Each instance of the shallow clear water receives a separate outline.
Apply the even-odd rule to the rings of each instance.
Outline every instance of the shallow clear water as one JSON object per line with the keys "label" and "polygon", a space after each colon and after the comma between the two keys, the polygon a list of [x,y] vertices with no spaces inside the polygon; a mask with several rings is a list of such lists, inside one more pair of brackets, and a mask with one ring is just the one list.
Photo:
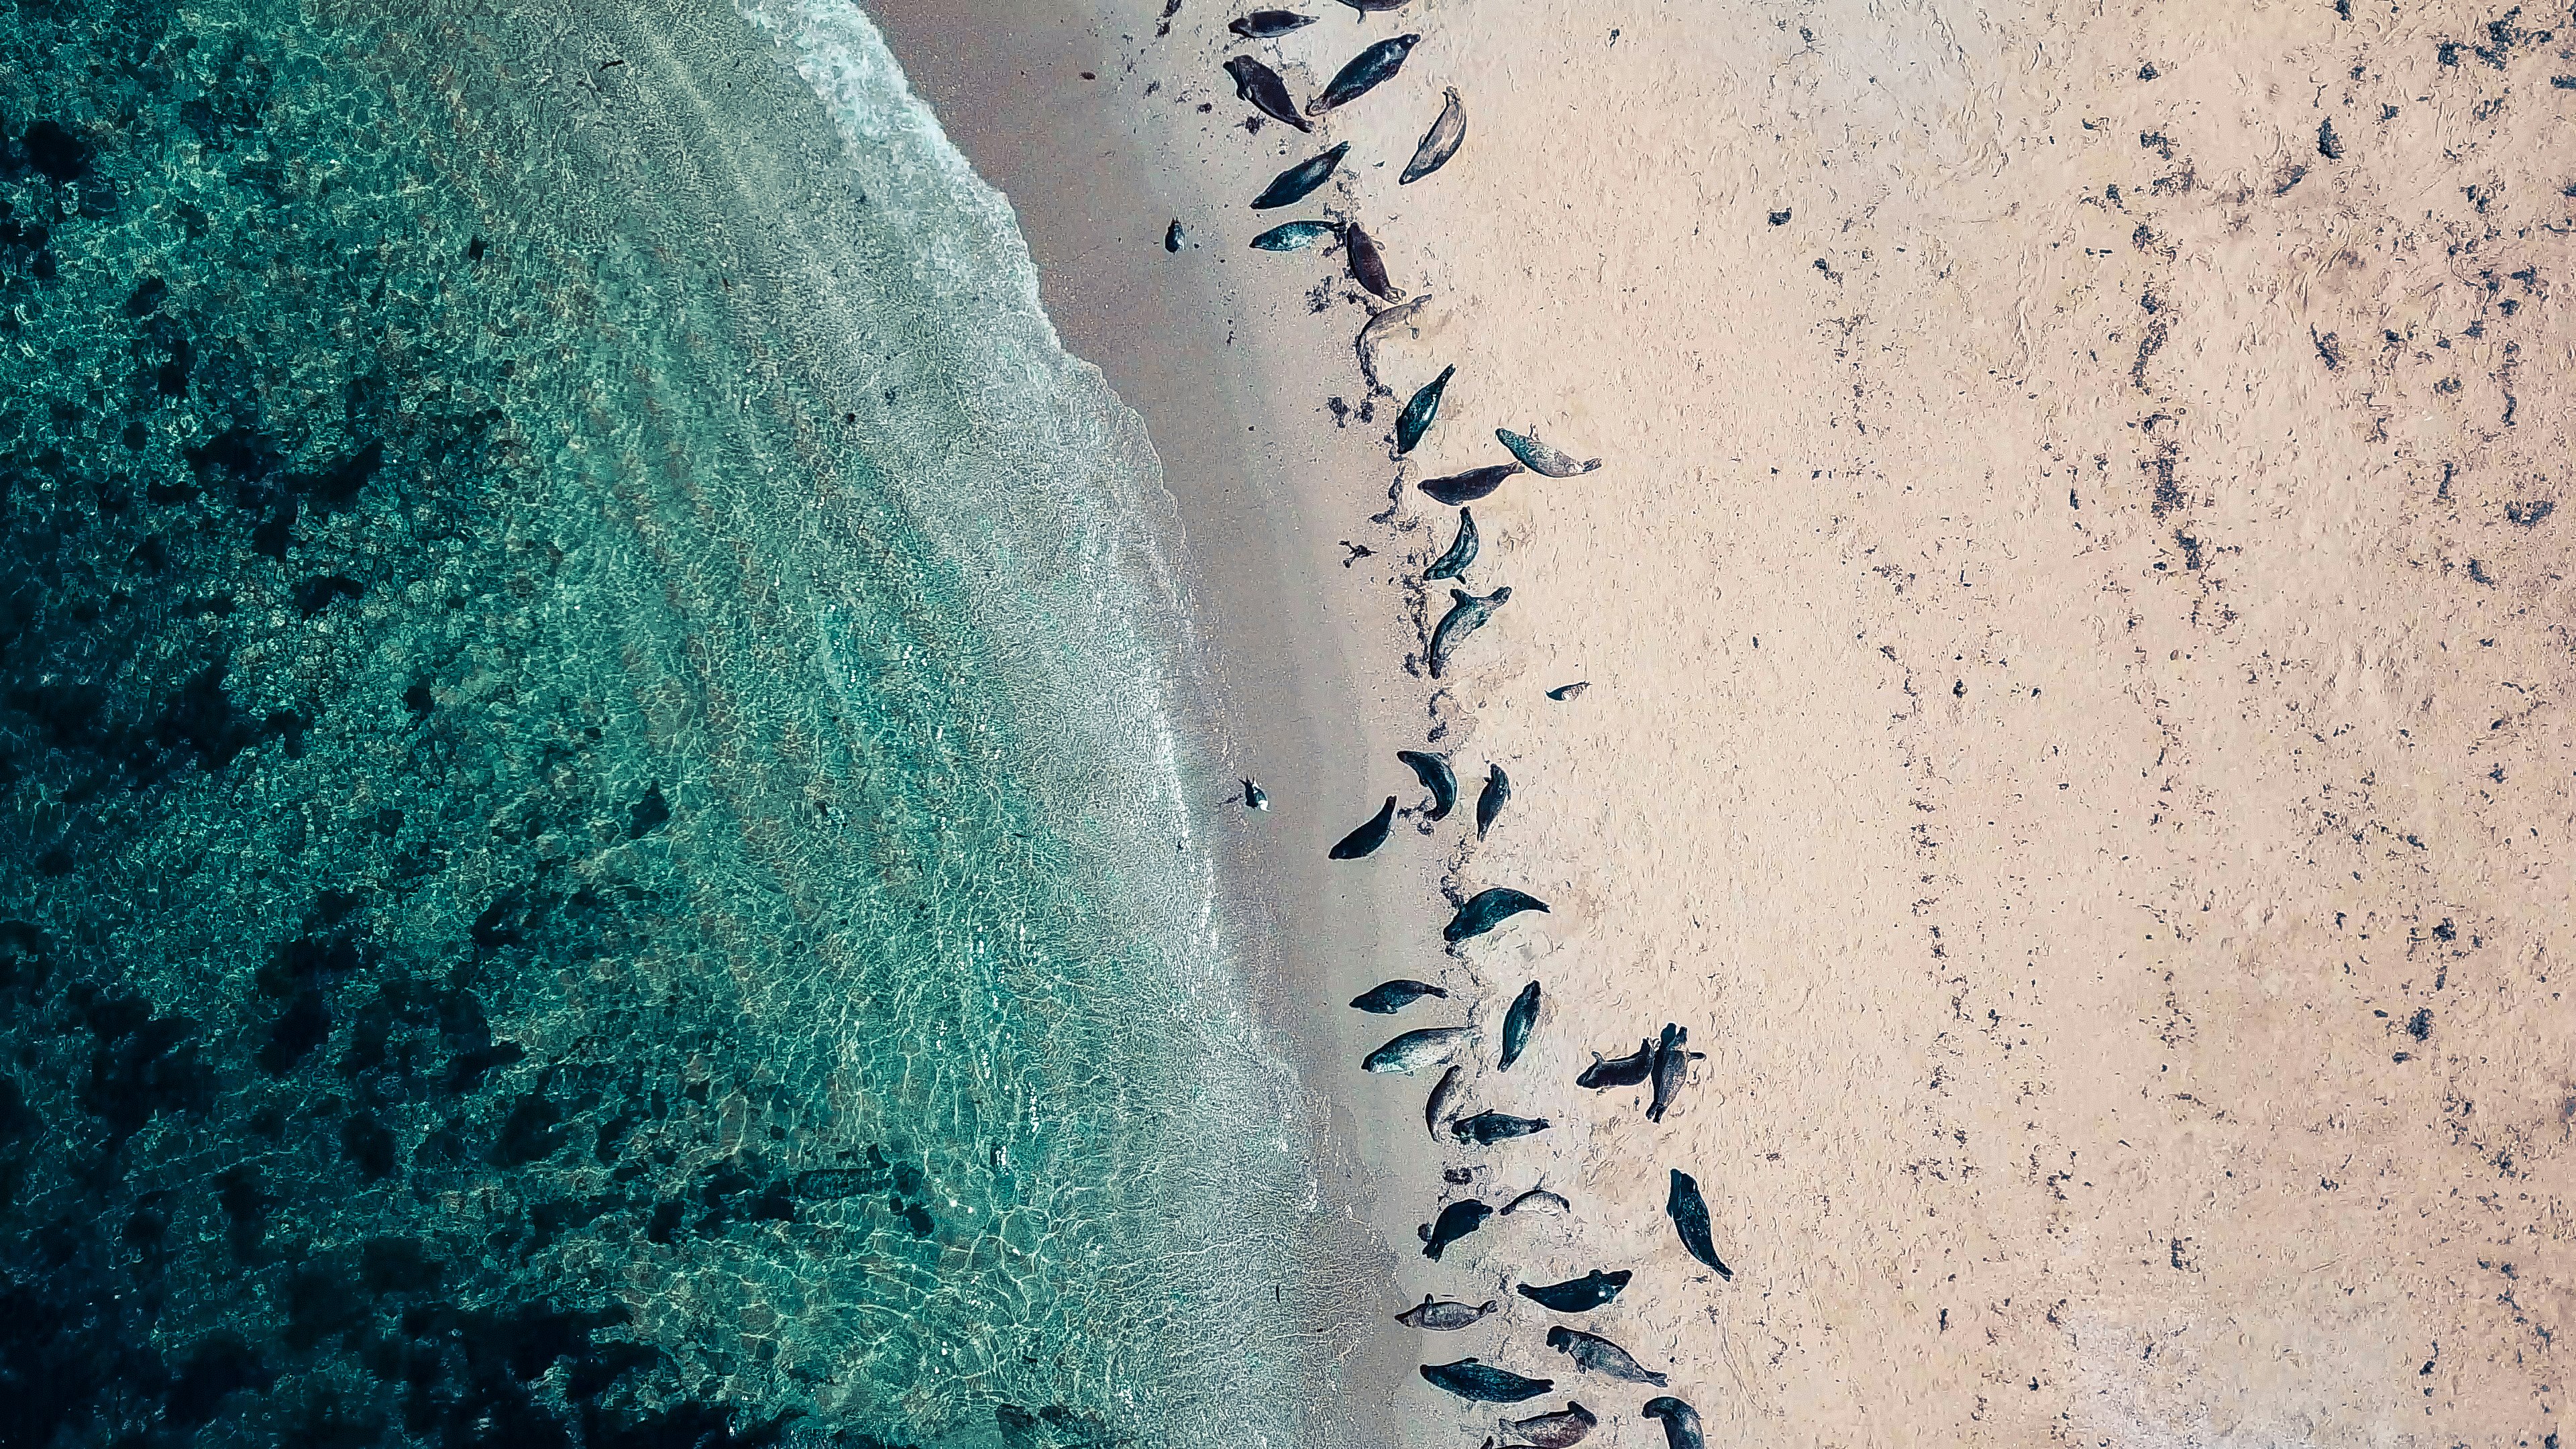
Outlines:
{"label": "shallow clear water", "polygon": [[1289,1443],[1311,1419],[1334,1353],[1311,1267],[1319,1226],[1302,1108],[1236,1004],[1242,954],[1201,842],[1211,799],[1160,479],[1138,421],[1056,344],[1007,209],[948,148],[854,8],[773,0],[663,14],[27,2],[0,24],[0,123],[10,142],[0,254],[0,831],[0,1443]]}

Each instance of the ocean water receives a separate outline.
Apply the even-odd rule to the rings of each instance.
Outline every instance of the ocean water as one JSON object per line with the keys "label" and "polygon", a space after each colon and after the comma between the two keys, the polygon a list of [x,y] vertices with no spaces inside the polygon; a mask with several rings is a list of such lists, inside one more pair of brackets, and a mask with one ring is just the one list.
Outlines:
{"label": "ocean water", "polygon": [[826,0],[599,7],[21,0],[0,35],[0,1101],[0,1443],[15,1445],[1287,1444],[1317,1438],[1348,1336],[1333,1304],[1309,1113],[1240,1004],[1252,941],[1221,892],[1210,821],[1223,804],[1176,571],[1170,505],[1140,422],[1056,342],[1006,204],[970,175],[855,8]]}

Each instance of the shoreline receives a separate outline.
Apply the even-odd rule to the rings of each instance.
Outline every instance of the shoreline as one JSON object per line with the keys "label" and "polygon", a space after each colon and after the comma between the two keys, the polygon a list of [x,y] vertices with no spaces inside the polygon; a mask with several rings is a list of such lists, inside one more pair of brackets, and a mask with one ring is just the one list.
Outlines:
{"label": "shoreline", "polygon": [[[1295,294],[1245,247],[1241,203],[1200,200],[1169,152],[1153,158],[1125,140],[1152,134],[1142,100],[1114,41],[1083,17],[1027,23],[1002,17],[1011,0],[991,0],[974,19],[927,0],[870,0],[866,10],[954,144],[1010,203],[1039,270],[1042,299],[1068,353],[1101,369],[1119,399],[1144,418],[1181,520],[1180,559],[1220,740],[1208,753],[1265,785],[1272,811],[1216,810],[1236,916],[1279,949],[1243,952],[1265,1033],[1287,1053],[1302,1095],[1330,1124],[1315,1148],[1329,1212],[1349,1215],[1370,1237],[1334,1244],[1326,1281],[1383,1283],[1319,1330],[1352,1337],[1339,1399],[1362,1407],[1318,1442],[1387,1443],[1398,1428],[1373,1409],[1418,1385],[1414,1347],[1386,1316],[1415,1300],[1396,1290],[1400,1257],[1440,1180],[1418,1137],[1421,1081],[1360,1077],[1359,1057],[1418,1020],[1363,1015],[1342,1004],[1379,980],[1448,970],[1427,912],[1439,901],[1437,861],[1391,849],[1363,866],[1326,861],[1324,848],[1365,815],[1372,789],[1419,798],[1393,751],[1423,743],[1404,661],[1415,646],[1409,620],[1388,614],[1367,570],[1395,563],[1381,552],[1348,569],[1341,545],[1386,498],[1374,430],[1337,428],[1312,379],[1343,371],[1354,406],[1366,396],[1348,345],[1284,323]],[[1274,170],[1270,145],[1246,149],[1233,174],[1205,185],[1210,194],[1250,196]],[[1174,218],[1196,236],[1178,255],[1162,245]]]}

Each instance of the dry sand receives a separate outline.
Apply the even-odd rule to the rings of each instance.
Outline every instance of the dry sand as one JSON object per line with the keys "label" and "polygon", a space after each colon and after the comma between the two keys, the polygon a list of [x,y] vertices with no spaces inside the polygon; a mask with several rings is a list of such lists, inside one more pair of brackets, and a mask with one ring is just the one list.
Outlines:
{"label": "dry sand", "polygon": [[[1638,1282],[1584,1324],[1662,1366],[1720,1444],[2554,1444],[2576,1280],[2569,1201],[2576,1016],[2556,979],[2570,943],[2570,439],[2576,20],[2535,10],[2308,3],[1970,7],[1430,0],[1360,22],[1339,2],[1277,44],[1236,42],[1213,0],[1109,0],[1070,19],[872,4],[953,135],[1018,206],[1066,338],[1144,412],[1181,496],[1249,733],[1312,761],[1275,822],[1284,897],[1396,909],[1414,937],[1338,960],[1330,929],[1310,941],[1331,1004],[1377,975],[1437,969],[1438,881],[1523,886],[1555,905],[1463,950],[1489,1022],[1530,977],[1548,1002],[1527,1058],[1472,1083],[1469,1103],[1553,1118],[1539,1138],[1445,1154],[1491,1202],[1542,1179],[1575,1202],[1564,1226],[1499,1219],[1431,1265],[1409,1250],[1375,1310],[1626,1265]],[[1433,292],[1421,337],[1386,356],[1395,388],[1460,369],[1413,477],[1499,460],[1498,424],[1609,460],[1576,480],[1515,479],[1486,504],[1475,588],[1515,591],[1444,690],[1407,671],[1449,512],[1409,492],[1386,522],[1390,397],[1337,427],[1365,396],[1347,345],[1365,314],[1334,253],[1261,254],[1249,194],[1319,142],[1244,120],[1220,61],[1260,54],[1307,95],[1362,43],[1420,32],[1402,76],[1331,119],[1355,164],[1318,202],[1368,225],[1402,287]],[[1387,756],[1430,710],[1466,774],[1502,761],[1517,794],[1483,846],[1457,822],[1336,877],[1310,859],[1403,777]],[[1319,1089],[1359,1104],[1390,1238],[1437,1207],[1415,1085],[1350,1065]],[[1395,1349],[1551,1374],[1604,1417],[1596,1444],[1660,1443],[1631,1387],[1577,1377],[1539,1342],[1551,1315],[1521,1301],[1497,1320]],[[1709,1055],[1665,1123],[1647,1124],[1640,1092],[1580,1093],[1573,1074],[1672,1019]],[[1362,1377],[1425,1442],[1476,1443],[1496,1419],[1403,1378]],[[1706,1187],[1731,1283],[1688,1261],[1661,1212],[1669,1166]],[[1395,185],[1446,85],[1468,106],[1466,147],[1434,178]],[[1153,244],[1176,215],[1203,245],[1174,259]],[[1376,550],[1344,571],[1337,538]]]}

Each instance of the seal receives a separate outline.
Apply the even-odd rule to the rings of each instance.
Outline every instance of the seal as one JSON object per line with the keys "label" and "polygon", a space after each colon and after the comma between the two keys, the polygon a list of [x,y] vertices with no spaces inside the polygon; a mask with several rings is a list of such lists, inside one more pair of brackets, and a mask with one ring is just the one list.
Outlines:
{"label": "seal", "polygon": [[1492,1209],[1480,1200],[1470,1199],[1449,1204],[1443,1208],[1434,1224],[1422,1226],[1419,1231],[1425,1244],[1424,1255],[1435,1261],[1439,1260],[1448,1245],[1479,1228],[1492,1214]]}
{"label": "seal", "polygon": [[1732,1271],[1719,1257],[1713,1245],[1708,1209],[1695,1178],[1679,1169],[1671,1169],[1667,1211],[1686,1250],[1696,1259],[1716,1272],[1722,1280],[1731,1281]]}
{"label": "seal", "polygon": [[1551,701],[1566,702],[1578,698],[1588,687],[1588,681],[1577,681],[1547,690],[1546,695]]}
{"label": "seal", "polygon": [[1336,223],[1314,220],[1299,220],[1285,223],[1256,235],[1249,244],[1252,248],[1276,252],[1287,252],[1305,249],[1324,237],[1335,235],[1341,230]]}
{"label": "seal", "polygon": [[1410,51],[1423,38],[1418,34],[1406,34],[1378,42],[1362,50],[1338,71],[1322,92],[1307,103],[1306,112],[1309,117],[1319,117],[1356,99],[1397,74]]}
{"label": "seal", "polygon": [[1357,11],[1362,18],[1371,13],[1380,13],[1389,12],[1400,8],[1410,0],[1340,0],[1345,4]]}
{"label": "seal", "polygon": [[1554,1216],[1563,1216],[1570,1212],[1570,1204],[1562,1197],[1541,1187],[1535,1187],[1515,1197],[1500,1210],[1503,1216],[1525,1211]]}
{"label": "seal", "polygon": [[1432,1331],[1455,1331],[1471,1326],[1486,1316],[1499,1311],[1499,1304],[1491,1299],[1475,1307],[1462,1302],[1438,1300],[1427,1294],[1421,1304],[1394,1315],[1396,1321],[1409,1327]]}
{"label": "seal", "polygon": [[1488,1110],[1450,1123],[1451,1134],[1461,1142],[1471,1141],[1481,1146],[1489,1146],[1498,1142],[1531,1135],[1547,1130],[1552,1124],[1546,1119],[1523,1118]]}
{"label": "seal", "polygon": [[1388,837],[1398,798],[1391,795],[1386,797],[1380,810],[1370,819],[1352,830],[1329,850],[1328,859],[1347,860],[1366,857],[1379,848]]}
{"label": "seal", "polygon": [[1455,374],[1456,367],[1450,364],[1433,380],[1415,391],[1398,418],[1395,432],[1397,455],[1407,454],[1415,447],[1434,421],[1447,384]]}
{"label": "seal", "polygon": [[1534,1286],[1522,1283],[1516,1290],[1519,1294],[1555,1311],[1570,1313],[1589,1311],[1612,1302],[1633,1276],[1631,1270],[1604,1271],[1597,1268],[1582,1278],[1548,1285]]}
{"label": "seal", "polygon": [[1311,122],[1299,114],[1283,79],[1263,63],[1249,56],[1236,56],[1224,61],[1224,68],[1236,83],[1238,98],[1250,104],[1263,113],[1304,133],[1312,130]]}
{"label": "seal", "polygon": [[1244,39],[1270,39],[1283,35],[1315,22],[1313,17],[1286,10],[1261,10],[1239,17],[1229,23],[1228,29]]}
{"label": "seal", "polygon": [[1684,1080],[1689,1060],[1705,1056],[1687,1049],[1687,1030],[1667,1022],[1657,1046],[1652,1070],[1653,1094],[1647,1115],[1649,1122],[1660,1122]]}
{"label": "seal", "polygon": [[1425,582],[1444,579],[1460,579],[1477,556],[1480,546],[1480,538],[1470,510],[1462,508],[1459,514],[1458,528],[1448,548],[1424,574]]}
{"label": "seal", "polygon": [[1424,814],[1425,820],[1436,821],[1444,819],[1454,806],[1457,790],[1455,775],[1446,756],[1411,750],[1398,751],[1397,758],[1413,770],[1422,786],[1432,794],[1433,807]]}
{"label": "seal", "polygon": [[1472,1029],[1467,1027],[1416,1028],[1392,1039],[1364,1059],[1363,1069],[1373,1073],[1413,1074],[1422,1068],[1450,1061],[1472,1038]]}
{"label": "seal", "polygon": [[1176,217],[1170,223],[1165,234],[1164,245],[1168,253],[1176,253],[1189,243],[1188,236],[1180,221]]}
{"label": "seal", "polygon": [[1659,1396],[1645,1403],[1642,1411],[1643,1417],[1661,1420],[1665,1430],[1668,1449],[1705,1449],[1705,1442],[1699,1417],[1693,1408],[1679,1399],[1669,1396]]}
{"label": "seal", "polygon": [[1479,1402],[1516,1403],[1545,1394],[1553,1390],[1553,1380],[1530,1378],[1484,1364],[1473,1356],[1452,1363],[1420,1366],[1419,1372],[1430,1383],[1461,1398]]}
{"label": "seal", "polygon": [[1541,995],[1539,983],[1534,980],[1525,985],[1506,1013],[1502,1033],[1502,1046],[1498,1069],[1507,1071],[1523,1051],[1536,1020]]}
{"label": "seal", "polygon": [[1242,801],[1245,807],[1252,810],[1266,812],[1269,808],[1269,802],[1265,791],[1254,780],[1244,778],[1241,782],[1243,788]]}
{"label": "seal", "polygon": [[1548,912],[1550,908],[1543,902],[1516,889],[1497,887],[1482,891],[1462,904],[1443,931],[1444,941],[1453,945],[1491,931],[1509,917],[1527,911]]}
{"label": "seal", "polygon": [[1662,1387],[1668,1383],[1666,1375],[1644,1369],[1630,1354],[1605,1338],[1561,1326],[1550,1327],[1545,1337],[1546,1344],[1569,1357],[1579,1369],[1622,1381]]}
{"label": "seal", "polygon": [[1351,277],[1361,286],[1381,299],[1392,302],[1400,299],[1401,294],[1392,286],[1387,273],[1382,252],[1375,241],[1355,223],[1345,224],[1343,235],[1346,260]]}
{"label": "seal", "polygon": [[1452,158],[1463,142],[1466,124],[1463,107],[1458,91],[1453,87],[1447,87],[1442,111],[1422,137],[1413,156],[1399,177],[1399,185],[1408,184],[1433,174]]}
{"label": "seal", "polygon": [[1499,765],[1489,761],[1489,775],[1479,794],[1476,807],[1476,822],[1479,839],[1483,839],[1510,799],[1511,787],[1508,777]]}
{"label": "seal", "polygon": [[1418,486],[1421,492],[1440,503],[1453,506],[1479,500],[1490,495],[1508,478],[1523,471],[1522,465],[1516,463],[1495,465],[1422,481]]}
{"label": "seal", "polygon": [[1433,630],[1428,650],[1430,673],[1435,680],[1443,677],[1452,651],[1462,640],[1486,623],[1494,611],[1510,599],[1512,590],[1507,585],[1480,599],[1459,589],[1451,589],[1453,605]]}
{"label": "seal", "polygon": [[1320,154],[1279,173],[1250,205],[1254,209],[1271,209],[1294,204],[1325,184],[1331,177],[1350,148],[1350,143],[1343,142]]}
{"label": "seal", "polygon": [[1506,429],[1497,428],[1495,437],[1518,459],[1533,471],[1549,478],[1563,478],[1581,475],[1599,469],[1603,460],[1596,458],[1579,462],[1568,455],[1539,441],[1535,436],[1518,434]]}
{"label": "seal", "polygon": [[1582,1072],[1575,1081],[1577,1086],[1596,1090],[1635,1085],[1646,1081],[1651,1072],[1654,1060],[1654,1045],[1651,1040],[1641,1039],[1640,1049],[1632,1055],[1619,1058],[1605,1058],[1595,1051],[1593,1064]]}
{"label": "seal", "polygon": [[1384,387],[1374,366],[1374,349],[1377,343],[1400,327],[1408,326],[1421,307],[1431,299],[1427,293],[1404,303],[1376,311],[1356,336],[1354,346],[1363,375],[1373,389]]}
{"label": "seal", "polygon": [[1424,1119],[1427,1130],[1435,1142],[1440,1139],[1441,1124],[1454,1091],[1461,1068],[1459,1064],[1452,1063],[1429,1093],[1425,1102]]}
{"label": "seal", "polygon": [[1522,1441],[1533,1449],[1569,1449],[1586,1437],[1598,1422],[1597,1417],[1576,1402],[1570,1400],[1565,1410],[1515,1421],[1505,1420],[1506,1427],[1519,1433]]}
{"label": "seal", "polygon": [[1395,979],[1380,984],[1352,999],[1349,1004],[1356,1009],[1375,1014],[1393,1014],[1412,1002],[1423,997],[1446,998],[1449,993],[1441,987],[1410,979]]}

